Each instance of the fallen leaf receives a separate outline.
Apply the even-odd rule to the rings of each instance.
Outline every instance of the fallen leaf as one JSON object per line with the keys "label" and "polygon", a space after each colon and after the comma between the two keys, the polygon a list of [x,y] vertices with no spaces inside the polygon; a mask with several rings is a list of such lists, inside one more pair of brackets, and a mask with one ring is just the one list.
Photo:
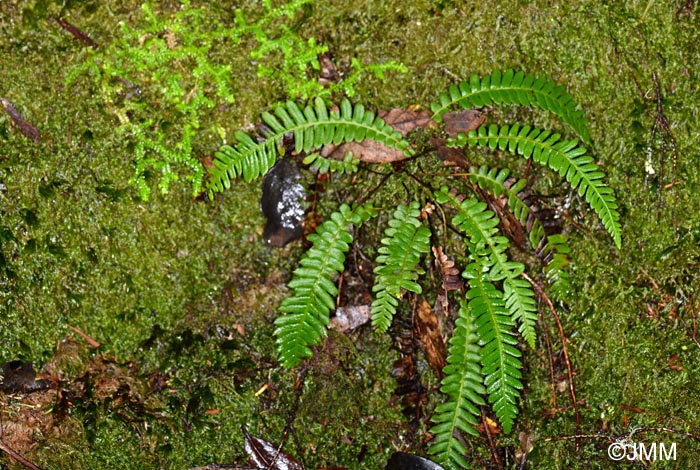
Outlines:
{"label": "fallen leaf", "polygon": [[434,148],[439,159],[442,161],[445,166],[453,165],[457,165],[465,170],[469,171],[471,164],[464,155],[464,151],[458,148],[448,147],[445,139],[434,137],[430,137],[429,140],[430,145]]}
{"label": "fallen leaf", "polygon": [[258,469],[273,470],[304,470],[304,467],[288,454],[269,442],[251,435],[247,431],[245,427],[241,427],[245,440],[245,449],[249,456],[251,464],[255,465]]}
{"label": "fallen leaf", "polygon": [[340,80],[340,75],[337,70],[335,66],[329,53],[323,53],[318,56],[318,59],[321,70],[320,71],[320,75],[318,81],[322,86],[327,87],[331,83],[336,83]]}
{"label": "fallen leaf", "polygon": [[399,150],[394,148],[388,147],[381,143],[371,139],[368,139],[361,142],[352,142],[344,143],[338,146],[332,144],[325,146],[320,152],[323,157],[342,161],[349,152],[356,158],[362,161],[372,163],[389,163],[403,160],[409,157]]}
{"label": "fallen leaf", "polygon": [[431,114],[428,110],[418,111],[396,108],[389,111],[379,110],[377,115],[399,132],[405,137],[412,131],[418,128],[431,128],[438,126],[431,118]]}
{"label": "fallen leaf", "polygon": [[[409,158],[402,151],[392,148],[371,139],[360,142],[350,142],[339,145],[326,145],[320,152],[322,157],[341,160],[349,153],[362,161],[372,163],[387,163],[399,161]],[[418,111],[396,108],[389,111],[379,110],[377,116],[381,118],[404,136],[418,128],[426,128],[435,127],[436,123],[431,118],[428,110]]]}
{"label": "fallen leaf", "polygon": [[449,259],[444,253],[442,247],[432,247],[432,249],[440,275],[443,289],[447,292],[453,290],[462,290],[464,286],[459,269],[455,268],[455,263]]}
{"label": "fallen leaf", "polygon": [[485,119],[484,115],[480,111],[474,110],[465,110],[457,112],[443,114],[443,120],[445,123],[445,132],[451,137],[455,137],[460,133],[467,133],[478,128],[484,123]]}
{"label": "fallen leaf", "polygon": [[425,353],[429,364],[438,378],[443,378],[443,369],[446,364],[446,348],[440,332],[441,329],[438,318],[434,313],[430,305],[427,301],[421,301],[417,308],[417,315],[414,315],[414,330],[421,348]]}

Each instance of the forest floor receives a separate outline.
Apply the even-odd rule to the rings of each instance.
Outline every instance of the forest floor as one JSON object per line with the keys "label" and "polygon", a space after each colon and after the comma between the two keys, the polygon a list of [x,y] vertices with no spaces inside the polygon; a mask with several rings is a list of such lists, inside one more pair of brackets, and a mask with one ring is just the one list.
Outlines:
{"label": "forest floor", "polygon": [[[182,179],[144,201],[130,181],[134,171],[133,142],[117,129],[119,122],[94,80],[84,76],[67,83],[68,74],[86,61],[86,43],[57,22],[65,19],[102,47],[119,38],[121,21],[139,28],[141,2],[67,2],[4,0],[0,8],[0,188],[0,358],[4,379],[0,396],[0,469],[32,468],[11,457],[12,452],[42,469],[189,468],[215,463],[245,465],[243,429],[273,443],[285,442],[285,450],[308,468],[382,468],[396,450],[426,455],[430,413],[441,400],[438,381],[412,337],[411,310],[402,309],[388,335],[377,335],[368,324],[348,332],[333,331],[301,369],[288,371],[277,364],[273,322],[305,245],[302,240],[277,249],[262,242],[264,221],[259,211],[260,181],[242,182],[208,201],[192,197],[190,184]],[[700,52],[697,2],[582,2],[316,1],[294,16],[297,34],[328,46],[337,64],[399,62],[407,72],[389,72],[383,80],[369,74],[355,84],[354,100],[371,109],[425,107],[452,83],[509,68],[544,75],[567,87],[589,121],[594,153],[620,206],[623,245],[620,251],[579,197],[550,172],[538,185],[563,206],[553,208],[570,238],[572,299],[557,307],[562,331],[549,311],[542,307],[536,349],[523,347],[525,365],[519,415],[513,433],[468,437],[469,460],[475,468],[612,468],[607,447],[618,439],[674,447],[676,458],[619,463],[630,468],[695,468],[700,452],[700,344],[696,334],[700,303]],[[235,65],[229,74],[236,103],[220,111],[229,143],[236,128],[251,128],[270,104],[286,99],[284,84],[272,77],[255,77],[248,43],[240,43],[224,51]],[[322,219],[353,189],[350,178],[337,178],[316,211]],[[197,159],[211,156],[223,141],[205,122],[193,151]],[[346,299],[370,295],[357,272],[347,272],[343,290]],[[224,6],[211,13],[224,23],[234,23],[233,9]],[[178,2],[163,2],[155,13],[167,17],[177,10]],[[249,0],[242,5],[249,16],[262,6]],[[347,255],[361,271],[362,250]],[[523,117],[518,112],[505,110],[504,118]],[[362,240],[381,239],[377,229]]]}

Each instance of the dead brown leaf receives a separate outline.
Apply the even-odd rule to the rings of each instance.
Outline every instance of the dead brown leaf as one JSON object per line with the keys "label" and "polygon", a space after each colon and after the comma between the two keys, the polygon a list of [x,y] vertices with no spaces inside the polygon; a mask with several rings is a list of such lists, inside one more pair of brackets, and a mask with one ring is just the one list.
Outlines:
{"label": "dead brown leaf", "polygon": [[351,142],[342,144],[338,146],[332,144],[323,147],[321,155],[326,158],[341,160],[349,153],[363,162],[376,163],[387,163],[399,161],[409,158],[402,151],[389,147],[371,139],[368,139],[361,142]]}
{"label": "dead brown leaf", "polygon": [[330,54],[328,53],[323,53],[318,56],[318,59],[321,70],[320,71],[320,75],[318,81],[322,86],[327,87],[332,83],[337,83],[340,78],[340,74],[339,74]]}
{"label": "dead brown leaf", "polygon": [[[409,158],[402,151],[392,148],[371,139],[360,142],[351,142],[338,145],[326,145],[321,151],[322,157],[341,160],[349,153],[364,162],[375,163],[387,163],[399,161]],[[397,108],[389,111],[379,110],[377,116],[381,118],[404,136],[418,128],[428,128],[435,127],[436,123],[431,118],[428,110],[418,111]]]}
{"label": "dead brown leaf", "polygon": [[431,114],[428,110],[416,111],[405,109],[395,108],[389,111],[381,110],[378,111],[378,117],[382,118],[388,124],[398,131],[405,137],[412,131],[418,128],[432,128],[438,126],[431,118]]}
{"label": "dead brown leaf", "polygon": [[269,442],[260,438],[250,435],[243,426],[245,449],[249,456],[251,464],[255,465],[257,469],[276,470],[304,470],[303,466],[288,454]]}
{"label": "dead brown leaf", "polygon": [[467,171],[470,169],[471,165],[464,155],[464,151],[461,149],[446,146],[446,140],[438,137],[430,137],[429,140],[430,145],[435,149],[439,159],[442,160],[445,166],[453,165],[457,165]]}
{"label": "dead brown leaf", "polygon": [[435,258],[436,264],[439,270],[443,288],[446,292],[453,290],[462,290],[464,286],[459,269],[455,268],[455,263],[448,258],[444,253],[442,247],[431,247]]}
{"label": "dead brown leaf", "polygon": [[413,321],[415,333],[422,350],[424,351],[429,364],[439,379],[443,377],[443,369],[446,364],[446,348],[440,332],[441,331],[440,322],[433,310],[428,302],[422,301],[418,305]]}
{"label": "dead brown leaf", "polygon": [[484,114],[476,110],[464,110],[457,112],[443,114],[443,120],[445,123],[445,132],[451,137],[455,137],[460,133],[467,133],[472,130],[475,130],[481,126],[485,120]]}

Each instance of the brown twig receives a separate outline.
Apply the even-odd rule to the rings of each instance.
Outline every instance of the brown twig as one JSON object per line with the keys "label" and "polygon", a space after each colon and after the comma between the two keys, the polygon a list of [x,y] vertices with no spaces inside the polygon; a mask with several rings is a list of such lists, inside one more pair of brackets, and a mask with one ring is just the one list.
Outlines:
{"label": "brown twig", "polygon": [[[9,455],[13,459],[23,465],[23,466],[32,470],[41,470],[41,469],[26,459],[9,446],[1,439],[0,440],[0,449]],[[0,418],[0,438],[2,437],[2,422]]]}
{"label": "brown twig", "polygon": [[[652,78],[654,85],[655,115],[649,108],[644,100],[646,98],[646,94],[630,68],[630,74],[638,90],[641,95],[646,114],[654,121],[649,139],[648,149],[651,149],[655,138],[660,134],[660,143],[659,170],[657,196],[658,200],[657,205],[657,217],[662,200],[662,190],[676,185],[676,173],[678,156],[675,138],[671,131],[669,122],[664,113],[663,108],[663,97],[656,72],[652,72]],[[666,152],[666,140],[670,141],[670,145],[673,159],[673,164],[672,168],[673,180],[669,185],[664,185],[664,160]]]}
{"label": "brown twig", "polygon": [[40,141],[39,131],[36,126],[24,119],[20,113],[10,101],[0,96],[0,103],[12,120],[15,125],[17,126],[24,136],[30,139],[36,143]]}
{"label": "brown twig", "polygon": [[303,367],[301,371],[297,375],[295,383],[295,399],[288,413],[287,420],[280,443],[276,451],[275,455],[267,469],[267,470],[271,470],[276,464],[277,459],[281,452],[285,442],[292,429],[293,422],[295,419],[300,402],[301,396],[303,392],[303,387],[306,376],[308,372],[308,367]]}
{"label": "brown twig", "polygon": [[554,373],[554,367],[553,362],[554,362],[551,349],[551,345],[546,325],[544,321],[542,321],[543,330],[546,345],[547,349],[549,366],[550,378],[551,385],[552,389],[552,396],[553,408],[555,412],[557,409],[556,387]]}
{"label": "brown twig", "polygon": [[[574,384],[572,368],[566,345],[566,337],[559,317],[551,301],[548,297],[539,283],[523,272],[522,275],[532,286],[539,298],[544,301],[555,320],[558,328],[563,352],[566,365],[569,384],[569,388],[572,399],[572,403],[575,415],[576,425],[576,431],[578,435],[580,431],[580,418]],[[578,440],[576,440],[576,451],[580,450],[580,444]]]}
{"label": "brown twig", "polygon": [[101,344],[77,328],[70,325],[67,325],[67,327],[79,335],[88,342],[88,344],[94,348],[99,348]]}
{"label": "brown twig", "polygon": [[481,417],[482,425],[484,429],[490,448],[492,456],[495,462],[498,469],[501,470],[504,468],[498,456],[496,447],[491,434],[488,422],[484,413],[483,408],[481,411]]}
{"label": "brown twig", "polygon": [[91,38],[85,33],[78,28],[66,21],[60,18],[56,17],[51,17],[59,26],[71,34],[75,38],[79,40],[88,46],[94,49],[98,49],[98,44]]}

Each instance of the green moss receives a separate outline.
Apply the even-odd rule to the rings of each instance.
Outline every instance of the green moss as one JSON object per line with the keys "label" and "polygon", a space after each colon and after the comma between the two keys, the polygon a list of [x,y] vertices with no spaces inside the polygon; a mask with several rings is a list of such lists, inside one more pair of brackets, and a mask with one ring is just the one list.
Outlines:
{"label": "green moss", "polygon": [[[73,333],[66,326],[75,326],[101,342],[100,352],[143,364],[144,373],[163,368],[176,376],[175,399],[160,418],[147,420],[149,428],[108,415],[95,419],[90,438],[80,423],[73,438],[47,439],[30,457],[43,468],[143,468],[183,467],[244,460],[239,426],[277,443],[292,399],[293,377],[275,368],[270,323],[297,251],[272,252],[262,244],[257,187],[244,185],[210,203],[192,201],[187,183],[174,182],[169,194],[144,204],[128,181],[134,172],[133,156],[88,79],[65,86],[66,64],[82,60],[84,46],[46,18],[60,14],[104,45],[114,40],[119,20],[134,26],[140,2],[68,2],[64,8],[49,2],[12,0],[0,3],[0,32],[6,39],[0,47],[0,93],[42,132],[38,146],[24,138],[5,113],[0,113],[0,362],[21,358],[41,366],[54,355],[55,344]],[[672,7],[654,1],[643,23],[639,21],[649,1],[619,5],[492,2],[470,5],[453,2],[314,2],[298,33],[330,48],[339,64],[398,61],[409,70],[385,83],[370,74],[353,86],[367,107],[395,107],[429,103],[447,85],[474,74],[512,66],[561,79],[585,108],[598,156],[622,206],[623,248],[618,253],[577,196],[561,215],[584,229],[565,223],[571,236],[573,300],[560,314],[567,334],[581,408],[581,433],[623,435],[636,426],[662,426],[684,431],[697,429],[699,348],[691,341],[691,304],[699,314],[698,249],[698,159],[700,115],[697,99],[700,55],[696,31],[697,11],[678,16]],[[363,468],[378,468],[401,436],[396,408],[385,400],[393,391],[387,342],[375,338],[341,358],[345,370],[326,375],[314,368],[306,386],[289,451],[313,465],[356,465],[354,460],[365,447]],[[572,441],[544,441],[577,432],[571,409],[549,416],[551,393],[544,345],[526,355],[528,389],[520,408],[525,412],[515,428],[535,435],[535,446],[528,459],[533,468],[609,468],[606,440],[587,439],[578,453]],[[657,206],[657,180],[644,171],[652,120],[642,106],[643,93],[653,94],[652,72],[658,75],[664,98],[663,105],[678,145],[678,185],[663,191],[661,206]],[[257,84],[239,89],[235,107],[213,112],[213,119],[227,130],[250,124],[268,105],[284,96],[283,84],[270,78],[258,80],[247,55],[225,48],[221,50],[240,82]],[[156,324],[173,338],[189,329],[199,342],[176,357],[143,346]],[[645,441],[678,442],[678,466],[691,468],[700,449],[697,441],[673,433],[646,433]],[[220,295],[226,288],[255,306],[256,292],[283,259],[278,281],[264,288],[260,310],[221,307]],[[248,334],[237,351],[219,352],[223,340],[209,332],[244,321]],[[239,379],[213,374],[214,369],[253,357],[262,372]],[[221,140],[214,131],[196,140],[196,158],[212,154]],[[533,174],[548,194],[565,197],[564,186],[538,172]],[[487,466],[486,442],[475,438],[475,467]],[[278,387],[279,402],[254,395],[268,381]],[[347,406],[364,424],[356,430],[343,421],[342,409]],[[200,411],[184,420],[183,404],[200,396]],[[389,204],[406,193],[394,184],[380,194]],[[654,140],[650,160],[658,176],[661,142]],[[329,413],[328,424],[318,421],[313,401]],[[350,193],[336,180],[329,199]],[[371,380],[358,384],[373,355]],[[666,183],[670,183],[671,155],[665,154]],[[682,371],[669,368],[669,361],[677,353]],[[65,367],[77,374],[86,358]],[[241,269],[254,273],[246,289]],[[513,444],[513,438],[498,437],[499,445]],[[562,406],[569,406],[565,391],[558,395]],[[347,385],[333,398],[334,383]],[[660,314],[650,319],[647,304]],[[156,396],[165,405],[170,392]],[[250,1],[243,10],[261,8]],[[183,130],[171,119],[173,133]]]}

